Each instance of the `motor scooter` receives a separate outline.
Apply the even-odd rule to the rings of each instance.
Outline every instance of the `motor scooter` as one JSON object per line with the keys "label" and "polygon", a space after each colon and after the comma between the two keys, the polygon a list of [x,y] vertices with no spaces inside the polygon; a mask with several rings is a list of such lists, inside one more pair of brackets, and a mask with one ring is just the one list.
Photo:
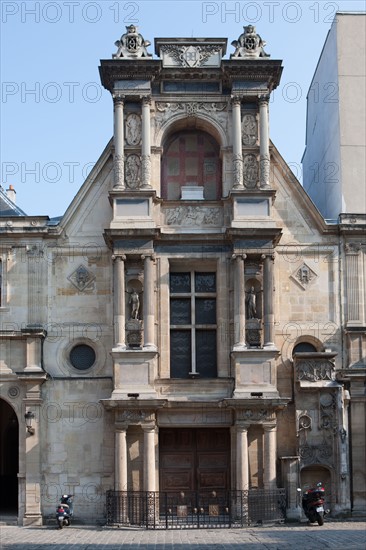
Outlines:
{"label": "motor scooter", "polygon": [[61,529],[65,526],[69,526],[71,523],[71,518],[73,515],[73,495],[62,495],[60,502],[56,510],[56,519],[59,529]]}
{"label": "motor scooter", "polygon": [[[302,506],[305,514],[311,523],[317,522],[321,527],[324,523],[324,516],[330,511],[325,509],[324,505],[325,503],[325,490],[323,487],[321,481],[315,486],[317,487],[312,487],[306,490],[302,495]],[[301,488],[297,490],[301,493]]]}

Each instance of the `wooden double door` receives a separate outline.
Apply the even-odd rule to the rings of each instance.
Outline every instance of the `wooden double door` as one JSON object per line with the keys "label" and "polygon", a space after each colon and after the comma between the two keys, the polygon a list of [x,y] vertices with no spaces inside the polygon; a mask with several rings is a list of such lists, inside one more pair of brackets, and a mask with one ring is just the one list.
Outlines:
{"label": "wooden double door", "polygon": [[230,432],[228,428],[160,428],[159,433],[160,475],[160,491],[176,492],[201,491],[212,491],[221,492],[230,489]]}

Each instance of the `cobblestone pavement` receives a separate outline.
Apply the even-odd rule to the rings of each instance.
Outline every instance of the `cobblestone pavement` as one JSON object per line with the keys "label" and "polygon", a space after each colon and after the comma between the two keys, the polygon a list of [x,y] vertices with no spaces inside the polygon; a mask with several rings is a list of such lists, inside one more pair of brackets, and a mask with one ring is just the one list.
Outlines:
{"label": "cobblestone pavement", "polygon": [[0,550],[120,550],[161,550],[169,548],[179,550],[194,548],[208,550],[214,549],[255,550],[320,550],[325,549],[366,550],[366,522],[343,522],[328,522],[323,526],[300,524],[283,525],[239,529],[171,530],[116,529],[72,526],[59,531],[54,526],[34,527],[1,526],[0,534]]}

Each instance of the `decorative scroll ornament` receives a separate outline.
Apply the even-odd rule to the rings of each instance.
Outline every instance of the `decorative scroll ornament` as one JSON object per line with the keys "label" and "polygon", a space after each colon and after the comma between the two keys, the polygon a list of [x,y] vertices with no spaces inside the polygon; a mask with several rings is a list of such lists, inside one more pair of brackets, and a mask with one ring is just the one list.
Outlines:
{"label": "decorative scroll ornament", "polygon": [[125,128],[126,138],[126,143],[129,145],[139,145],[141,141],[142,129],[142,125],[141,118],[138,114],[134,113],[129,113],[126,118]]}
{"label": "decorative scroll ornament", "polygon": [[334,379],[334,364],[330,361],[325,361],[327,360],[320,361],[312,359],[306,359],[300,360],[297,364],[297,380],[300,381],[304,380],[312,382],[323,381],[330,381]]}
{"label": "decorative scroll ornament", "polygon": [[125,178],[126,186],[131,189],[134,189],[139,187],[141,180],[141,161],[139,156],[135,154],[132,154],[127,156],[125,164]]}
{"label": "decorative scroll ornament", "polygon": [[333,465],[333,450],[332,445],[328,444],[325,442],[318,445],[308,445],[307,443],[299,447],[300,460],[303,465],[319,463],[320,464],[324,464]]}
{"label": "decorative scroll ornament", "polygon": [[243,116],[242,125],[242,142],[244,146],[252,146],[256,144],[258,137],[258,131],[256,117],[252,114],[248,113]]}
{"label": "decorative scroll ornament", "polygon": [[257,186],[258,176],[258,165],[256,157],[254,154],[248,154],[244,156],[243,163],[243,174],[244,186],[249,189],[253,189]]}
{"label": "decorative scroll ornament", "polygon": [[117,52],[111,57],[116,58],[127,58],[134,59],[144,57],[152,58],[152,55],[148,53],[146,49],[151,43],[143,38],[142,35],[137,32],[138,26],[130,25],[126,27],[127,32],[121,36],[121,39],[116,41],[115,44],[118,48]]}
{"label": "decorative scroll ornament", "polygon": [[295,280],[305,291],[310,284],[314,281],[317,275],[305,262],[299,267],[295,271],[290,277]]}
{"label": "decorative scroll ornament", "polygon": [[166,214],[165,219],[167,225],[199,226],[205,225],[212,226],[217,226],[222,224],[222,212],[220,208],[197,207],[193,206],[179,206],[175,208],[169,208],[165,210]]}
{"label": "decorative scroll ornament", "polygon": [[207,45],[195,46],[191,45],[187,46],[180,46],[171,44],[173,45],[164,45],[161,47],[161,51],[167,54],[171,57],[183,67],[189,67],[189,68],[202,66],[209,57],[221,51],[221,46]]}
{"label": "decorative scroll ornament", "polygon": [[244,32],[239,36],[238,40],[233,41],[231,44],[236,48],[234,54],[230,55],[231,59],[240,58],[248,58],[269,57],[271,56],[264,51],[264,47],[266,44],[256,32],[254,25],[243,26]]}
{"label": "decorative scroll ornament", "polygon": [[67,278],[79,291],[83,291],[87,289],[92,283],[95,279],[95,276],[90,272],[88,270],[85,266],[81,265]]}

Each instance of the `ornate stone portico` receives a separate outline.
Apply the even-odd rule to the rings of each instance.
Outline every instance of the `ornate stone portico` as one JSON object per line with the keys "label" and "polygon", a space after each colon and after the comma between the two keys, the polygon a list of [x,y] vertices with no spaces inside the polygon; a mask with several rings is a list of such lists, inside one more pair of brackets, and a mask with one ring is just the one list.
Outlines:
{"label": "ornate stone portico", "polygon": [[[207,506],[193,513],[218,518],[218,495],[241,494],[233,505],[222,504],[222,517],[231,509],[245,517],[249,504],[249,492],[286,490],[288,519],[300,519],[297,487],[324,481],[333,516],[361,512],[364,505],[365,317],[365,280],[364,215],[341,217],[338,223],[325,223],[269,138],[269,105],[282,73],[281,61],[269,59],[264,42],[250,24],[234,43],[230,58],[226,58],[226,38],[156,38],[154,59],[148,50],[150,45],[133,25],[125,28],[113,58],[100,61],[101,84],[110,92],[113,104],[113,137],[61,221],[17,215],[0,222],[6,245],[1,259],[2,279],[0,312],[4,315],[4,330],[0,331],[1,411],[5,419],[0,434],[10,445],[2,464],[16,463],[17,473],[8,465],[2,474],[11,487],[18,487],[18,522],[31,525],[53,516],[59,494],[74,493],[82,521],[105,521],[103,503],[107,492],[141,494],[175,495],[208,494]],[[25,431],[24,413],[35,412],[34,433]],[[187,514],[187,504],[178,504],[176,516]],[[121,517],[122,524],[130,521],[128,505]]]}

